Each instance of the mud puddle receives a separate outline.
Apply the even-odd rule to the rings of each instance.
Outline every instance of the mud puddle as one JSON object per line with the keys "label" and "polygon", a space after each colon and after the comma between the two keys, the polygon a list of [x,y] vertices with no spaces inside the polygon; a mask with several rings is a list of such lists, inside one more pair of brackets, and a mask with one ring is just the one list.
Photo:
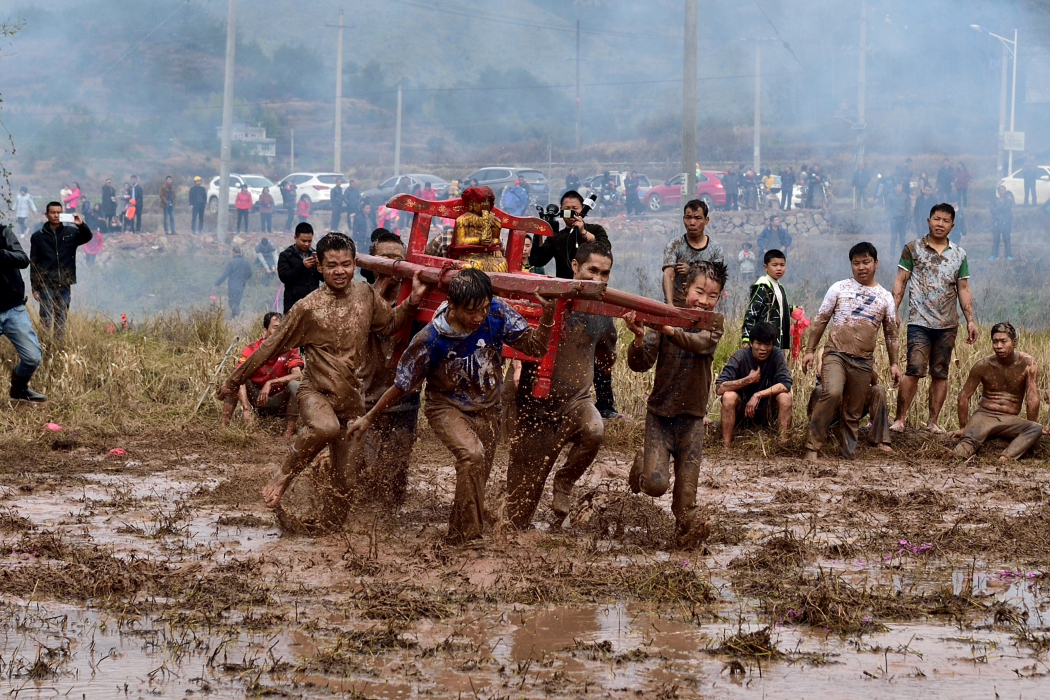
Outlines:
{"label": "mud puddle", "polygon": [[741,659],[706,651],[748,628],[722,624],[686,625],[627,605],[509,609],[469,614],[451,624],[423,621],[397,632],[381,625],[366,627],[343,624],[331,615],[318,619],[275,632],[254,632],[241,626],[180,625],[170,618],[129,619],[57,604],[9,603],[2,608],[0,691],[23,697],[189,696],[199,694],[233,698],[243,694],[314,698],[342,692],[380,698],[447,697],[530,697],[617,696],[735,698],[942,698],[1045,697],[1050,666],[1009,635],[990,630],[962,630],[942,625],[892,625],[886,633],[849,640],[788,627],[778,628],[771,637],[783,660]]}

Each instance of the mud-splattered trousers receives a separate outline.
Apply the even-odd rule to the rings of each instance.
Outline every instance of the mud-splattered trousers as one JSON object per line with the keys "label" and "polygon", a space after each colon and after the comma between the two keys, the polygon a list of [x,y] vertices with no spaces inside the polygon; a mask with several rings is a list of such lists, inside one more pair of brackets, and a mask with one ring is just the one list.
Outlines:
{"label": "mud-splattered trousers", "polygon": [[822,393],[812,410],[806,445],[806,450],[819,451],[826,441],[829,429],[835,419],[839,420],[837,431],[840,444],[840,451],[843,457],[851,458],[855,451],[860,420],[866,408],[871,380],[871,361],[842,353],[826,351],[821,370]]}
{"label": "mud-splattered trousers", "polygon": [[514,527],[523,528],[530,524],[548,477],[563,448],[571,445],[565,461],[555,474],[553,485],[555,515],[562,519],[568,514],[571,492],[575,483],[593,462],[601,446],[604,435],[604,425],[600,414],[588,394],[563,401],[536,399],[527,392],[519,391],[516,398],[517,413],[511,443],[507,479],[507,513]]}
{"label": "mud-splattered trousers", "polygon": [[1018,459],[1037,443],[1042,434],[1042,426],[1038,423],[1023,419],[1019,416],[1000,413],[979,408],[970,418],[965,427],[962,440],[954,449],[956,456],[966,459],[976,454],[986,440],[996,437],[1012,440],[1001,456],[1013,459]]}
{"label": "mud-splattered trousers", "polygon": [[630,479],[632,490],[636,487],[649,496],[658,497],[665,493],[670,485],[670,461],[674,459],[674,481],[671,510],[676,520],[676,536],[682,536],[698,524],[699,508],[696,501],[696,496],[702,458],[702,449],[705,433],[703,417],[686,414],[666,417],[647,412],[644,435],[644,447],[642,453],[636,456]]}

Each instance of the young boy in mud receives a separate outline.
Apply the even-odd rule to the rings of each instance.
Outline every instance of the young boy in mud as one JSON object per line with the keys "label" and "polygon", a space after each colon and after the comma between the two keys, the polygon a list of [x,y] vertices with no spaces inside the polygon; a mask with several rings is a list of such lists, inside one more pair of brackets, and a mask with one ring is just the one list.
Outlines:
{"label": "young boy in mud", "polygon": [[727,450],[732,446],[733,433],[738,426],[749,424],[761,426],[778,425],[780,441],[785,442],[790,438],[792,411],[792,378],[783,351],[776,345],[778,329],[769,323],[763,321],[755,324],[750,330],[750,344],[734,353],[721,372],[716,382],[716,395],[720,397],[723,444]]}
{"label": "young boy in mud", "polygon": [[[958,413],[960,429],[952,434],[961,439],[954,452],[957,457],[967,459],[977,454],[984,442],[989,438],[998,437],[1012,440],[1000,456],[1000,463],[1018,459],[1037,443],[1044,431],[1038,421],[1040,401],[1037,385],[1038,367],[1032,356],[1016,351],[1016,331],[1010,323],[998,323],[990,330],[994,353],[978,361],[971,369],[958,398]],[[970,400],[979,385],[983,391],[977,411],[972,416],[968,416]],[[1022,402],[1026,407],[1027,421],[1019,417]]]}
{"label": "young boy in mud", "polygon": [[[410,297],[395,309],[368,284],[353,281],[356,251],[353,241],[342,233],[329,233],[317,245],[316,256],[325,284],[295,304],[278,330],[238,367],[220,388],[220,398],[230,396],[268,360],[298,347],[303,349],[306,365],[298,395],[300,420],[298,431],[280,471],[263,489],[264,503],[271,508],[277,508],[285,492],[294,479],[326,445],[331,448],[331,483],[340,496],[345,498],[347,468],[351,463],[350,446],[339,438],[347,424],[364,413],[364,399],[359,375],[377,359],[368,355],[370,333],[393,334],[410,322],[428,287],[415,276]],[[330,522],[329,526],[336,527],[342,523]]]}
{"label": "young boy in mud", "polygon": [[[628,328],[636,336],[628,351],[628,365],[634,372],[644,372],[656,365],[653,389],[647,401],[643,452],[636,456],[629,478],[631,491],[659,497],[667,491],[670,479],[669,462],[674,459],[674,484],[671,508],[676,520],[675,547],[691,548],[705,541],[711,529],[696,503],[696,492],[699,476],[714,352],[723,332],[721,327],[711,331],[687,331],[680,328],[664,327],[658,330],[647,330],[637,321],[634,312],[629,312],[624,318]],[[720,261],[698,261],[692,263],[685,279],[683,307],[712,311],[721,295],[727,276],[726,264]]]}
{"label": "young boy in mud", "polygon": [[[617,332],[611,318],[585,313],[569,313],[566,318],[552,377],[550,394],[542,399],[531,396],[536,380],[537,364],[523,363],[515,399],[516,417],[510,442],[507,478],[507,510],[511,523],[518,528],[528,528],[551,470],[563,448],[571,444],[565,462],[555,474],[553,485],[552,526],[559,528],[570,510],[572,487],[592,463],[602,443],[604,430],[602,418],[590,397],[595,367],[604,372],[610,371],[616,360]],[[613,261],[612,251],[598,240],[580,244],[571,263],[575,279],[608,282]]]}
{"label": "young boy in mud", "polygon": [[765,274],[750,287],[748,308],[745,313],[742,329],[742,344],[747,345],[751,340],[752,332],[757,323],[765,322],[772,325],[775,331],[774,345],[784,351],[791,351],[791,314],[792,308],[788,302],[786,292],[780,282],[786,271],[786,256],[783,251],[773,248],[765,252],[764,257]]}
{"label": "young boy in mud", "polygon": [[[888,453],[892,453],[887,397],[885,387],[881,385],[878,372],[873,363],[869,388],[865,399],[864,408],[861,419],[866,415],[870,417],[871,424],[867,434],[867,438],[870,445],[879,450]],[[816,363],[816,383],[807,406],[807,416],[811,417],[814,409],[823,393],[821,374],[823,362],[823,352]],[[833,429],[838,429],[841,425],[841,417],[839,411],[828,426]],[[844,440],[840,434],[839,439]]]}
{"label": "young boy in mud", "polygon": [[[393,510],[403,503],[407,487],[409,460],[416,436],[421,394],[417,391],[405,396],[377,417],[370,429],[365,433],[362,460],[362,482],[368,485],[371,494]],[[394,383],[398,360],[393,356],[402,336],[374,332],[369,334],[366,355],[375,360],[368,363],[361,375],[362,391],[366,409],[370,410]],[[384,229],[376,229],[369,250],[371,255],[397,261],[404,260],[405,247],[398,236]],[[372,287],[393,308],[401,286],[401,280],[387,275],[376,275]]]}
{"label": "young boy in mud", "polygon": [[545,307],[537,330],[531,329],[526,320],[505,301],[493,295],[491,281],[486,273],[476,268],[462,269],[448,286],[446,303],[439,308],[433,320],[414,337],[399,362],[394,383],[365,415],[355,421],[347,430],[347,440],[366,432],[381,414],[426,381],[426,418],[437,436],[454,456],[457,480],[446,540],[452,545],[482,538],[485,486],[494,459],[500,428],[503,371],[502,348],[506,344],[527,355],[539,357],[545,356],[553,324],[554,304],[537,295],[537,300]]}
{"label": "young boy in mud", "polygon": [[828,429],[836,415],[840,416],[840,451],[843,457],[851,459],[855,451],[859,422],[864,410],[869,390],[879,329],[883,330],[895,386],[900,382],[898,328],[893,296],[874,280],[878,265],[877,250],[870,242],[861,242],[849,250],[853,278],[834,283],[826,294],[807,339],[807,351],[802,363],[803,373],[813,365],[815,353],[825,330],[830,324],[831,328],[825,348],[822,369],[822,394],[813,409],[809,426],[805,457],[806,461],[818,461],[820,450],[827,438]]}

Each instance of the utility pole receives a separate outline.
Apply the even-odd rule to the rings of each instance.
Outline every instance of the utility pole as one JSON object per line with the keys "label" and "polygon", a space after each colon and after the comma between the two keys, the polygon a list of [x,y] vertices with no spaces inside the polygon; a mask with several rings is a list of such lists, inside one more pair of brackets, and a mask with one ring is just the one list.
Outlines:
{"label": "utility pole", "polygon": [[340,9],[338,29],[337,51],[335,112],[334,161],[334,171],[341,174],[341,152],[342,98],[343,81],[342,77],[343,67],[343,51],[344,19],[343,10]]}
{"label": "utility pole", "polygon": [[696,176],[695,172],[696,154],[697,93],[698,47],[698,0],[685,0],[684,44],[683,93],[682,115],[683,123],[682,148],[682,170],[684,174],[684,200],[691,200],[696,194]]}
{"label": "utility pole", "polygon": [[576,135],[575,148],[578,155],[581,145],[581,106],[580,83],[580,20],[576,21],[576,55],[575,59],[576,67],[576,128],[575,137]]}
{"label": "utility pole", "polygon": [[1000,178],[1004,177],[1004,170],[1006,157],[1005,144],[1006,106],[1007,92],[1008,48],[1006,44],[1003,44],[1002,58],[1001,63],[1001,80],[999,122],[998,152],[997,175]]}
{"label": "utility pole", "polygon": [[858,168],[864,164],[866,141],[866,56],[867,48],[866,44],[867,10],[866,0],[861,0],[861,13],[859,51],[858,80],[858,99],[857,122],[853,127],[858,130],[857,139],[857,149],[856,164]]}
{"label": "utility pole", "polygon": [[229,225],[229,194],[233,107],[233,89],[236,39],[235,16],[236,0],[229,0],[224,86],[223,111],[221,145],[221,157],[218,198],[217,239],[223,243],[227,242]]}
{"label": "utility pole", "polygon": [[[1013,50],[1012,82],[1011,97],[1010,132],[1015,132],[1016,85],[1017,77],[1018,49],[1018,32],[1016,28],[1014,33]],[[1010,149],[1008,159],[1008,173],[1013,174],[1013,155],[1014,151]]]}
{"label": "utility pole", "polygon": [[755,67],[754,123],[753,148],[753,167],[756,175],[760,174],[761,154],[761,41],[756,42]]}
{"label": "utility pole", "polygon": [[399,177],[400,173],[401,147],[402,117],[402,83],[398,81],[397,104],[395,141],[394,175]]}

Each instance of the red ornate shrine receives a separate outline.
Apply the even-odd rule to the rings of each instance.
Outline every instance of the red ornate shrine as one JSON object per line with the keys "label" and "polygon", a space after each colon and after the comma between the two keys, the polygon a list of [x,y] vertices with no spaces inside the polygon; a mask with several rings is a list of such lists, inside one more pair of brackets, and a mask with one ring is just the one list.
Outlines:
{"label": "red ornate shrine", "polygon": [[[554,231],[543,219],[515,217],[493,208],[492,213],[510,233],[506,249],[508,273],[489,273],[495,293],[504,298],[535,327],[543,310],[532,298],[535,293],[556,301],[554,326],[547,354],[542,358],[525,356],[505,345],[503,356],[539,364],[533,395],[539,398],[547,396],[561,338],[565,315],[572,310],[620,318],[630,311],[636,312],[638,321],[652,327],[669,326],[710,330],[723,327],[723,318],[720,314],[699,310],[678,308],[640,296],[619,291],[599,282],[561,279],[521,271],[525,235],[552,236]],[[467,210],[461,199],[433,202],[422,200],[410,195],[397,195],[386,204],[387,208],[414,213],[404,261],[394,261],[361,253],[357,254],[357,264],[376,273],[403,278],[400,301],[407,297],[411,290],[411,279],[418,270],[423,281],[434,285],[419,308],[416,321],[429,322],[445,297],[448,282],[467,264],[458,260],[425,254],[433,217],[454,219]]]}

